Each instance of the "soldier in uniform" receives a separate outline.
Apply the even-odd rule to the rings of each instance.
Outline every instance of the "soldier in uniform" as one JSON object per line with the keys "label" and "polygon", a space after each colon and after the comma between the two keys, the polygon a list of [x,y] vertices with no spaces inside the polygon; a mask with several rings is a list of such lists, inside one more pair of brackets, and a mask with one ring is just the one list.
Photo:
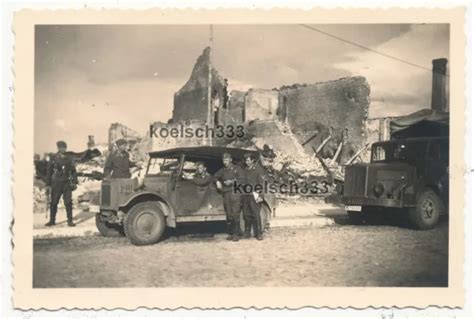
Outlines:
{"label": "soldier in uniform", "polygon": [[190,180],[192,180],[194,184],[195,184],[199,186],[205,186],[209,184],[212,180],[212,176],[207,172],[207,169],[205,163],[200,161],[196,163],[196,170],[195,174],[191,177],[187,177],[187,175],[183,175],[183,179]]}
{"label": "soldier in uniform", "polygon": [[124,139],[120,139],[116,141],[117,149],[114,151],[107,157],[104,168],[104,174],[105,178],[130,178],[131,176],[130,168],[137,165],[129,159],[129,154],[126,149],[127,143]]}
{"label": "soldier in uniform", "polygon": [[222,190],[223,196],[224,209],[226,213],[226,218],[229,235],[228,240],[237,241],[239,240],[240,226],[241,199],[239,194],[236,194],[233,190],[233,184],[241,179],[243,172],[241,168],[233,164],[231,155],[228,153],[224,153],[222,158],[224,167],[219,170],[214,176],[218,188]]}
{"label": "soldier in uniform", "polygon": [[249,194],[245,193],[242,197],[243,211],[245,226],[245,238],[251,238],[251,231],[252,225],[254,234],[257,240],[263,240],[263,232],[260,213],[261,203],[263,200],[263,195],[262,191],[264,184],[264,172],[261,165],[257,165],[256,160],[250,153],[244,154],[245,168],[243,181],[244,185],[251,185],[253,192]]}
{"label": "soldier in uniform", "polygon": [[55,221],[57,210],[57,206],[62,195],[66,210],[68,226],[72,227],[76,225],[73,221],[72,202],[72,191],[77,188],[77,175],[74,163],[72,158],[66,156],[67,144],[63,141],[58,141],[57,144],[58,152],[52,155],[48,164],[47,173],[47,186],[51,188],[50,216],[50,220],[45,226],[51,226],[55,225]]}

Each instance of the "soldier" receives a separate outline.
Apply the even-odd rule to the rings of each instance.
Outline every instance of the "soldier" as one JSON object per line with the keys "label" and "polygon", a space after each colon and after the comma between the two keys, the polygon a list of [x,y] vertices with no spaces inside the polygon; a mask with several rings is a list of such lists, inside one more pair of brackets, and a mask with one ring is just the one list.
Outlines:
{"label": "soldier", "polygon": [[214,176],[218,188],[222,190],[223,196],[224,209],[226,213],[226,217],[229,235],[228,240],[239,241],[240,225],[241,199],[239,194],[236,194],[233,190],[233,184],[241,179],[243,172],[241,168],[233,164],[231,155],[228,153],[224,153],[222,158],[224,167],[219,170]]}
{"label": "soldier", "polygon": [[261,223],[261,218],[260,214],[261,204],[263,200],[263,194],[262,192],[264,184],[264,172],[262,166],[257,164],[251,153],[244,154],[244,159],[246,167],[244,171],[244,180],[243,178],[244,185],[250,185],[253,191],[250,193],[245,193],[242,197],[243,211],[245,226],[245,238],[251,238],[251,231],[252,225],[254,234],[257,240],[263,240],[263,231]]}
{"label": "soldier", "polygon": [[105,178],[130,178],[131,176],[130,167],[136,167],[135,163],[130,161],[129,154],[126,149],[128,143],[123,139],[116,140],[117,150],[114,151],[107,157],[104,168],[104,174]]}
{"label": "soldier", "polygon": [[68,145],[63,141],[58,141],[57,144],[58,152],[52,155],[48,164],[47,173],[47,186],[51,188],[50,217],[50,221],[45,226],[51,226],[55,225],[55,221],[57,210],[57,206],[62,195],[67,215],[67,223],[69,227],[74,227],[72,207],[72,191],[77,188],[77,174],[73,160],[65,154]]}
{"label": "soldier", "polygon": [[197,168],[195,174],[191,177],[186,176],[188,175],[183,175],[183,179],[190,180],[192,180],[196,185],[201,186],[205,186],[209,184],[212,180],[212,176],[207,172],[207,169],[205,163],[200,161],[200,162],[195,163]]}

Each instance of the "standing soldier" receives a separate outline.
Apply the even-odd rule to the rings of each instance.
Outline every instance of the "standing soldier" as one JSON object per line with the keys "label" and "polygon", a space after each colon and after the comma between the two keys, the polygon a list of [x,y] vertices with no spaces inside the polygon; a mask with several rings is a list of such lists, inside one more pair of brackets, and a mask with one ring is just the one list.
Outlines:
{"label": "standing soldier", "polygon": [[263,240],[263,232],[260,213],[261,203],[263,200],[263,195],[262,191],[264,186],[264,172],[261,165],[257,165],[256,160],[250,153],[243,154],[246,167],[244,171],[244,185],[251,185],[252,193],[245,193],[242,198],[243,206],[243,212],[245,224],[245,238],[251,238],[251,231],[252,225],[254,234],[257,240]]}
{"label": "standing soldier", "polygon": [[237,241],[239,240],[240,226],[241,199],[239,194],[236,194],[233,190],[233,184],[241,179],[243,172],[241,168],[233,164],[231,155],[228,153],[224,153],[222,158],[224,167],[219,170],[214,176],[217,183],[217,187],[222,190],[223,196],[224,209],[226,213],[226,217],[229,235],[228,240]]}
{"label": "standing soldier", "polygon": [[131,176],[130,168],[137,165],[129,160],[129,154],[126,149],[128,143],[123,139],[116,140],[117,150],[114,151],[107,157],[104,168],[104,174],[105,178],[130,178]]}
{"label": "standing soldier", "polygon": [[47,173],[47,186],[51,188],[50,217],[50,221],[45,226],[51,226],[55,225],[55,222],[57,210],[57,206],[62,195],[67,215],[67,223],[69,227],[74,227],[72,207],[72,191],[77,188],[77,175],[74,163],[72,158],[66,156],[67,144],[63,141],[58,141],[57,144],[58,152],[52,155],[48,164]]}

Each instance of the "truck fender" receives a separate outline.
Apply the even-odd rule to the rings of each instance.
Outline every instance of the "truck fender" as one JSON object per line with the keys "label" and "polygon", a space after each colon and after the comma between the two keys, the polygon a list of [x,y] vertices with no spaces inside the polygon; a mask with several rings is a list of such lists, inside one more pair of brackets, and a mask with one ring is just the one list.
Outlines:
{"label": "truck fender", "polygon": [[142,192],[135,193],[119,206],[119,209],[127,211],[134,205],[137,203],[145,201],[155,201],[159,206],[166,218],[166,222],[168,227],[176,228],[176,218],[175,213],[168,199],[160,194],[154,192],[144,191],[140,191]]}

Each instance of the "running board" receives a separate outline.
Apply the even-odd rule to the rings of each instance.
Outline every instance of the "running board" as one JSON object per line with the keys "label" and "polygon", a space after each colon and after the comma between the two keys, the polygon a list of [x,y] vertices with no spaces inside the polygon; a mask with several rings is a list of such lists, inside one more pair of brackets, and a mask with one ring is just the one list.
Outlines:
{"label": "running board", "polygon": [[176,216],[176,222],[193,222],[212,221],[225,221],[227,216],[223,215],[191,215],[189,216]]}

